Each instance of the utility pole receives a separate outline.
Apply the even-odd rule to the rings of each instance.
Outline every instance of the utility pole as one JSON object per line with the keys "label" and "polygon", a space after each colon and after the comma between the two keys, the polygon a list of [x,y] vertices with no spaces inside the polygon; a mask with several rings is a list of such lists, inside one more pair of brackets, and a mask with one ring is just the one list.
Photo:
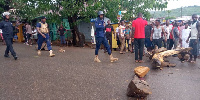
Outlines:
{"label": "utility pole", "polygon": [[182,6],[181,8],[181,19],[182,17]]}

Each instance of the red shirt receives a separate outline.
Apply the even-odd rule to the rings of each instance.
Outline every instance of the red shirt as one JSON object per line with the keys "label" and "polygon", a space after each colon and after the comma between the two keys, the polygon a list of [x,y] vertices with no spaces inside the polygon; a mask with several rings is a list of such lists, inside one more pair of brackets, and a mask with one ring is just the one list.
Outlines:
{"label": "red shirt", "polygon": [[142,18],[138,18],[132,22],[132,27],[136,28],[135,29],[134,38],[145,38],[145,26],[148,24],[146,20],[143,20]]}

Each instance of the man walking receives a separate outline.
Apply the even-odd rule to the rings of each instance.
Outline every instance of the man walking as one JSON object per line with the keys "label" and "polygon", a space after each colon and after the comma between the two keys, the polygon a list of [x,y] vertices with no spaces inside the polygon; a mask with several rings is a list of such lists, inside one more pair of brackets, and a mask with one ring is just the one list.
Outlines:
{"label": "man walking", "polygon": [[26,23],[26,29],[27,41],[28,43],[26,44],[32,46],[32,39],[31,41],[32,33],[32,28],[30,24],[28,23]]}
{"label": "man walking", "polygon": [[[111,21],[109,20],[106,22],[109,24],[105,26],[106,36],[106,37],[109,42],[111,51],[112,51],[112,33],[114,33],[114,29],[112,25],[111,27]],[[106,48],[104,48],[104,53],[106,50]]]}
{"label": "man walking", "polygon": [[120,21],[121,25],[119,27],[119,38],[121,46],[120,49],[120,54],[126,54],[122,51],[124,51],[126,43],[125,45],[125,29],[126,27],[123,20]]}
{"label": "man walking", "polygon": [[49,34],[48,25],[46,22],[46,18],[47,17],[43,16],[42,15],[41,22],[37,23],[36,27],[39,34],[38,35],[38,55],[41,55],[41,47],[44,41],[46,41],[47,47],[49,51],[50,55],[48,56],[52,57],[56,55],[54,54],[53,53],[51,45],[49,38]]}
{"label": "man walking", "polygon": [[0,22],[0,29],[2,29],[3,35],[3,37],[6,43],[7,47],[5,51],[5,53],[4,57],[9,57],[9,50],[16,61],[18,58],[19,57],[17,57],[12,45],[13,43],[13,38],[14,34],[13,31],[14,27],[10,21],[9,20],[10,16],[9,18],[10,13],[8,12],[4,12],[3,14],[3,18],[4,20]]}
{"label": "man walking", "polygon": [[[196,59],[198,55],[198,42],[200,34],[200,24],[197,20],[198,18],[197,14],[193,14],[192,17],[193,21],[191,25],[191,32],[187,40],[187,42],[189,42],[189,47],[190,47],[194,48],[190,51],[191,53],[189,62],[195,63],[196,61]],[[190,43],[189,40],[189,38],[190,39]],[[194,56],[194,61],[193,59]]]}
{"label": "man walking", "polygon": [[[143,62],[142,58],[143,58],[144,45],[145,37],[145,26],[148,24],[147,21],[142,19],[143,16],[142,13],[139,13],[138,16],[138,18],[132,22],[132,33],[134,36],[135,53],[135,62],[138,63],[138,62],[141,63]],[[138,58],[138,49],[139,51],[139,61]]]}
{"label": "man walking", "polygon": [[104,34],[105,32],[105,28],[104,15],[103,11],[99,11],[98,13],[98,17],[96,21],[95,20],[96,35],[96,43],[95,56],[94,61],[97,62],[101,62],[98,57],[98,52],[100,48],[101,44],[103,44],[106,49],[107,49],[108,53],[110,56],[110,61],[113,62],[118,60],[118,58],[113,58],[112,53],[111,55],[111,50],[107,40]]}

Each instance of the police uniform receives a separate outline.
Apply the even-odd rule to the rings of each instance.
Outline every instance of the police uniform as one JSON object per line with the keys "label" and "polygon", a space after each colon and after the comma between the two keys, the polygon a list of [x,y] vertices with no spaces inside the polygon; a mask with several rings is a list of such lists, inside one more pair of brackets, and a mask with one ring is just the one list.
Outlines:
{"label": "police uniform", "polygon": [[5,51],[5,55],[3,56],[8,57],[9,55],[9,50],[11,52],[12,56],[16,58],[17,60],[16,55],[16,54],[14,50],[12,44],[13,44],[13,40],[14,32],[13,34],[14,27],[10,21],[1,21],[0,24],[0,29],[2,29],[3,34],[2,32],[3,36],[4,40],[5,40],[7,47]]}

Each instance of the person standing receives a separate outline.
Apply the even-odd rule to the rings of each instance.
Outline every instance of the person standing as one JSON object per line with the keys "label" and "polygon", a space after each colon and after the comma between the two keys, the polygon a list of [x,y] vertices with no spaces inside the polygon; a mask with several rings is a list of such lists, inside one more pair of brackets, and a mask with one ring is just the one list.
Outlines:
{"label": "person standing", "polygon": [[26,27],[26,22],[22,27],[23,35],[25,40],[24,44],[28,45],[27,44],[27,40]]}
{"label": "person standing", "polygon": [[[128,44],[128,48],[126,50],[130,51],[129,45],[130,45],[129,42],[130,41],[130,36],[131,36],[131,29],[130,29],[128,24],[126,25],[126,29],[125,29],[125,38],[126,40],[125,40],[125,45],[126,45],[126,42]],[[126,47],[126,46],[125,47]]]}
{"label": "person standing", "polygon": [[[135,60],[136,64],[137,62],[141,63],[144,62],[142,58],[143,58],[144,45],[145,37],[145,26],[148,24],[147,21],[142,19],[143,16],[142,13],[139,13],[138,16],[138,18],[132,22],[132,33],[134,36],[135,53]],[[138,58],[138,49],[139,51],[139,61]]]}
{"label": "person standing", "polygon": [[7,48],[6,48],[5,52],[4,57],[9,57],[9,50],[16,61],[18,58],[16,55],[16,53],[13,48],[12,43],[13,45],[13,41],[14,31],[13,33],[14,27],[10,21],[9,22],[10,17],[10,13],[9,12],[5,12],[1,15],[3,15],[3,18],[4,20],[0,22],[0,29],[2,29],[3,35],[3,37],[6,43]]}
{"label": "person standing", "polygon": [[172,28],[173,26],[169,24],[169,20],[166,20],[166,25],[164,27],[164,31],[166,36],[167,42],[166,41],[164,45],[166,45],[164,47],[168,49],[166,50],[169,50],[170,40],[170,33],[172,30]]}
{"label": "person standing", "polygon": [[180,33],[179,34],[181,38],[179,40],[180,47],[182,47],[182,32],[184,28],[185,30],[185,26],[183,21],[181,21],[179,26],[180,30]]}
{"label": "person standing", "polygon": [[125,48],[125,28],[126,28],[125,24],[123,20],[120,21],[121,25],[119,27],[119,38],[121,46],[120,49],[120,54],[126,54],[123,52]]}
{"label": "person standing", "polygon": [[182,30],[182,47],[184,48],[188,48],[189,47],[189,43],[186,42],[188,37],[189,37],[189,35],[191,31],[188,27],[188,23],[185,24],[185,29]]}
{"label": "person standing", "polygon": [[175,22],[173,32],[172,36],[173,34],[174,47],[175,50],[179,45],[179,41],[183,41],[182,40],[179,34],[180,32],[179,27],[178,29],[179,23],[177,22]]}
{"label": "person standing", "polygon": [[150,39],[152,39],[150,40],[154,42],[153,43],[154,47],[156,45],[159,47],[157,48],[161,48],[162,44],[162,31],[164,34],[164,38],[166,43],[166,36],[164,30],[164,28],[160,26],[160,20],[156,20],[155,22],[155,26],[153,28]]}
{"label": "person standing", "polygon": [[95,20],[96,35],[96,43],[95,56],[94,61],[97,62],[101,62],[98,57],[98,52],[100,48],[101,44],[103,44],[105,48],[106,48],[108,53],[110,56],[110,61],[113,62],[118,60],[118,58],[114,58],[112,55],[110,47],[107,40],[105,36],[105,28],[104,15],[103,11],[99,11],[98,13],[98,17],[96,21]]}
{"label": "person standing", "polygon": [[[200,22],[197,21],[198,17],[197,14],[193,14],[192,17],[193,21],[191,25],[191,32],[187,40],[187,44],[189,42],[189,47],[190,47],[194,48],[190,51],[191,53],[190,57],[189,62],[195,63],[196,61],[196,59],[198,55],[198,44],[200,33]],[[189,40],[189,38],[190,39],[190,43]],[[194,56],[194,61],[193,59]]]}
{"label": "person standing", "polygon": [[152,50],[152,41],[150,39],[151,35],[152,27],[150,24],[150,22],[145,28],[145,47],[146,47],[148,52]]}
{"label": "person standing", "polygon": [[65,35],[67,32],[67,30],[63,27],[62,23],[58,30],[59,36],[60,34],[61,45],[66,45],[65,36]]}
{"label": "person standing", "polygon": [[[114,29],[112,25],[111,27],[111,21],[109,20],[107,21],[108,25],[105,26],[106,35],[105,33],[106,37],[106,38],[109,42],[111,51],[112,51],[112,34],[114,33]],[[104,48],[104,53],[106,50],[106,48]]]}
{"label": "person standing", "polygon": [[47,47],[49,51],[50,55],[48,56],[52,57],[56,55],[54,54],[53,53],[50,40],[49,39],[49,33],[48,24],[46,22],[46,17],[44,16],[41,17],[41,22],[37,23],[36,27],[38,32],[38,55],[41,55],[41,47],[44,41],[46,41]]}
{"label": "person standing", "polygon": [[32,29],[30,24],[28,23],[26,23],[26,29],[27,41],[27,45],[33,46],[32,45],[32,39],[31,41],[32,33]]}

